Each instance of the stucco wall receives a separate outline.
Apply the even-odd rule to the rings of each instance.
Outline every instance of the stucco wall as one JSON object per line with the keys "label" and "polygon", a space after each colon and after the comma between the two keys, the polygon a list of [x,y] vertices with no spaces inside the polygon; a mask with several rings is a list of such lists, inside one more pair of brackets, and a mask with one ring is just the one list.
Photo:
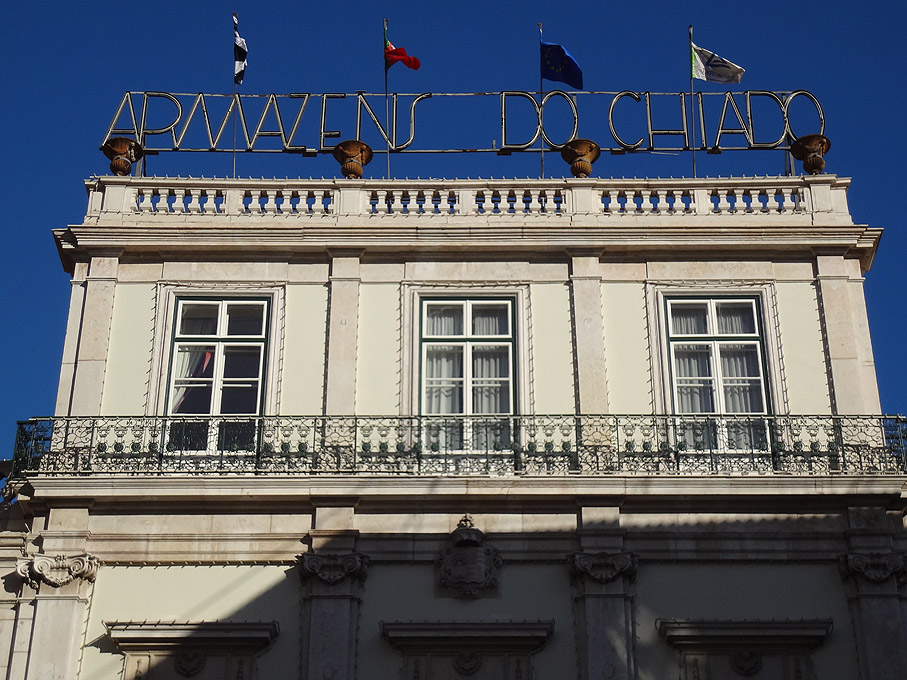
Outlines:
{"label": "stucco wall", "polygon": [[121,283],[116,285],[102,404],[102,415],[144,415],[148,393],[153,347],[155,320],[155,285],[151,283]]}

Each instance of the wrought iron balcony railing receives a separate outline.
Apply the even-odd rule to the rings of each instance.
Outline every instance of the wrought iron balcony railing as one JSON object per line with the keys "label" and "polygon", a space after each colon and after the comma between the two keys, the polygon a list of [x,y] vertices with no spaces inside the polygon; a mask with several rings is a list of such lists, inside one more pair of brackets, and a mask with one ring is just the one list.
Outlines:
{"label": "wrought iron balcony railing", "polygon": [[167,474],[172,473],[490,475],[726,474],[859,475],[907,474],[907,418],[896,416],[776,416],[535,415],[491,418],[334,416],[296,417],[61,417],[32,419],[18,423],[13,475]]}

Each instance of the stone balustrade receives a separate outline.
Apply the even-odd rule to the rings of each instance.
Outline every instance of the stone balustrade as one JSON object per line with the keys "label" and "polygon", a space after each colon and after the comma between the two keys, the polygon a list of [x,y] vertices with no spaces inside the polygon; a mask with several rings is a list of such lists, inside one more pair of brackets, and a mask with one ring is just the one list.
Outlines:
{"label": "stone balustrade", "polygon": [[559,220],[600,224],[640,218],[686,223],[697,219],[752,220],[790,221],[797,224],[812,223],[819,214],[823,224],[851,224],[846,197],[849,180],[830,175],[791,177],[638,179],[505,179],[448,180],[242,179],[143,177],[96,177],[85,182],[90,198],[85,224],[138,223],[155,222],[172,223],[282,219],[350,221],[391,221],[448,222],[466,218],[469,222],[492,223],[509,220]]}

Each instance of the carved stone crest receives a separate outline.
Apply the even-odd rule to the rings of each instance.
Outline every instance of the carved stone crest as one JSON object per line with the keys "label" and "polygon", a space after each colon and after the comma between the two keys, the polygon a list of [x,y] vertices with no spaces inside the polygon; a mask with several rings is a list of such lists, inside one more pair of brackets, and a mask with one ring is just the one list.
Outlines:
{"label": "carved stone crest", "polygon": [[731,654],[729,661],[731,669],[738,675],[746,677],[754,675],[762,669],[763,664],[761,655],[753,651],[738,651]]}
{"label": "carved stone crest", "polygon": [[438,586],[456,589],[461,597],[477,597],[480,590],[496,588],[498,584],[497,571],[503,563],[496,549],[485,545],[484,533],[474,527],[473,522],[467,515],[459,521],[457,528],[451,534],[451,546],[443,550],[437,561],[439,567]]}
{"label": "carved stone crest", "polygon": [[638,557],[632,553],[618,553],[614,554],[602,553],[583,553],[579,552],[568,555],[568,562],[574,577],[588,577],[600,583],[609,583],[624,575],[632,582],[636,580]]}
{"label": "carved stone crest", "polygon": [[100,564],[99,558],[86,553],[81,555],[71,556],[59,555],[55,556],[42,554],[18,560],[17,565],[17,573],[25,579],[32,588],[37,590],[40,584],[44,583],[56,588],[64,586],[78,578],[91,582],[95,581]]}
{"label": "carved stone crest", "polygon": [[301,575],[304,580],[311,577],[315,577],[327,585],[336,585],[347,579],[355,579],[361,582],[365,580],[367,576],[368,557],[360,553],[338,554],[325,554],[305,553],[300,557]]}
{"label": "carved stone crest", "polygon": [[879,585],[894,577],[898,586],[907,585],[907,555],[903,553],[889,553],[885,554],[877,553],[864,554],[858,553],[848,553],[840,556],[839,564],[842,575],[846,578],[860,576],[871,583]]}
{"label": "carved stone crest", "polygon": [[197,651],[184,651],[177,654],[174,659],[174,664],[177,674],[183,677],[193,677],[199,674],[204,668],[206,664],[206,659],[204,653]]}

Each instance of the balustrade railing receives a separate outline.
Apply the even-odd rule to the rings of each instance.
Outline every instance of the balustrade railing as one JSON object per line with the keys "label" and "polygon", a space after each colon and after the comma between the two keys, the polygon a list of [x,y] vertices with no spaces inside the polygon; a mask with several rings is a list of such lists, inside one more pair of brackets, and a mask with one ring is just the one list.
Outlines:
{"label": "balustrade railing", "polygon": [[419,417],[177,417],[61,417],[32,419],[18,423],[13,476],[50,475],[206,473],[279,474],[476,475],[611,475],[616,474],[677,475],[751,474],[770,475],[876,475],[907,474],[907,419],[899,416],[773,416],[535,415],[491,418]]}
{"label": "balustrade railing", "polygon": [[508,216],[565,217],[585,216],[618,217],[624,216],[759,215],[792,216],[819,213],[836,213],[835,219],[850,220],[845,199],[848,182],[829,175],[812,177],[625,179],[567,180],[562,179],[490,180],[311,180],[102,177],[87,181],[90,197],[87,218],[141,217],[150,219],[236,217],[320,217],[359,216],[364,218],[466,216],[494,219]]}

